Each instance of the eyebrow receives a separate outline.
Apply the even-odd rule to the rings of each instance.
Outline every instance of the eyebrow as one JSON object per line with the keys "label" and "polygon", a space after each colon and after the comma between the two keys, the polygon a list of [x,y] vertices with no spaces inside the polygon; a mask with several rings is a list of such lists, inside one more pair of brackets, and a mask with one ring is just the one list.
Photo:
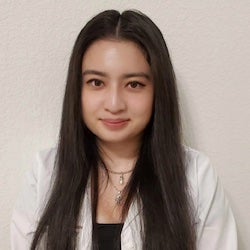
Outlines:
{"label": "eyebrow", "polygon": [[[151,78],[149,74],[142,72],[133,72],[135,73],[131,73],[123,74],[122,77],[123,78],[139,77],[143,77],[147,79],[148,80],[152,79]],[[85,70],[84,72],[83,70],[82,76],[88,75],[89,74],[96,75],[104,77],[109,77],[107,76],[109,75],[104,72],[99,71],[95,70]]]}

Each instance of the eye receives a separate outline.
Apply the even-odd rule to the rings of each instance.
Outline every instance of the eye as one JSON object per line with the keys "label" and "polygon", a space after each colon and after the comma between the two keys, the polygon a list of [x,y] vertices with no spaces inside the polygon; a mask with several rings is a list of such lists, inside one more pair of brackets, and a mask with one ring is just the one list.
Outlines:
{"label": "eye", "polygon": [[141,88],[145,86],[145,85],[141,83],[136,81],[131,81],[133,82],[128,83],[128,86],[133,89]]}
{"label": "eye", "polygon": [[94,87],[99,87],[103,86],[103,82],[101,80],[95,79],[91,79],[87,81],[87,85],[88,84]]}

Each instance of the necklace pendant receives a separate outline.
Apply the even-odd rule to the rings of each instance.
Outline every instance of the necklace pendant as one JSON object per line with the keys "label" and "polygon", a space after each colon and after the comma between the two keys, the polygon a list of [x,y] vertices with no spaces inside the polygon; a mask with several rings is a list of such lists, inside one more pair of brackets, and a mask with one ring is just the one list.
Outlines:
{"label": "necklace pendant", "polygon": [[121,176],[120,174],[119,180],[119,184],[122,185],[124,184],[124,178],[123,173]]}
{"label": "necklace pendant", "polygon": [[118,191],[118,192],[115,199],[117,205],[120,205],[122,200],[122,191]]}

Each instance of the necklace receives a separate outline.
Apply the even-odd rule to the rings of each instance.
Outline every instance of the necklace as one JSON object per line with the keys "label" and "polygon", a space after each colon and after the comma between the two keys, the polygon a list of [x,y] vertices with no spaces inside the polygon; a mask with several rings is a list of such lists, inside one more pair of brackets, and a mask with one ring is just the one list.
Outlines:
{"label": "necklace", "polygon": [[[119,171],[114,171],[106,167],[106,169],[109,173],[117,175],[119,175],[119,184],[123,186],[125,183],[126,185],[124,176],[125,175],[132,172],[135,169],[133,168],[127,171],[123,171],[117,172]],[[125,186],[121,189],[116,186],[111,180],[110,178],[109,181],[112,187],[116,190],[117,194],[116,193],[115,199],[116,205],[121,205],[122,203],[123,197],[123,193]]]}
{"label": "necklace", "polygon": [[[125,187],[121,190],[115,185],[114,185],[112,181],[110,179],[110,182],[111,186],[115,189],[117,193],[115,199],[115,201],[117,205],[121,205],[122,200],[123,198],[123,194],[122,194]],[[122,185],[125,183],[124,180],[124,175],[132,172],[133,170],[133,169],[126,171],[122,172],[118,172],[108,169],[107,168],[108,172],[109,172],[113,174],[120,175],[119,178],[119,184]]]}
{"label": "necklace", "polygon": [[124,184],[124,175],[132,172],[133,170],[133,169],[126,171],[122,172],[118,172],[108,169],[107,168],[108,172],[109,172],[113,174],[120,175],[119,178],[119,184],[122,185]]}
{"label": "necklace", "polygon": [[122,193],[124,189],[124,187],[122,190],[118,189],[110,180],[110,183],[112,186],[117,192],[116,197],[115,195],[115,199],[116,205],[121,205],[122,200],[123,198]]}

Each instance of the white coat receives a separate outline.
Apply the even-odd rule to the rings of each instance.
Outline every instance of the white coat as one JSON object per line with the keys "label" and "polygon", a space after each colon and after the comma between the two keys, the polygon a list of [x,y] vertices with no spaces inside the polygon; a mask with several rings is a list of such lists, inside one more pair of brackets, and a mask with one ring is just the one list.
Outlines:
{"label": "white coat", "polygon": [[[211,166],[208,158],[204,154],[185,146],[186,156],[186,160],[188,167],[188,179],[196,211],[197,219],[197,250],[237,250],[237,232],[234,218],[227,199],[213,167]],[[49,193],[56,150],[50,149],[37,154],[36,161],[31,171],[27,172],[24,188],[14,208],[11,223],[11,246],[12,250],[28,250],[30,245],[45,203]],[[133,250],[131,249],[141,250],[142,246],[140,232],[140,213],[136,201],[131,205],[121,233],[121,244],[122,250]],[[90,186],[88,185],[82,208],[80,212],[80,222],[77,240],[78,249],[91,250],[91,231],[92,227],[90,193]]]}

